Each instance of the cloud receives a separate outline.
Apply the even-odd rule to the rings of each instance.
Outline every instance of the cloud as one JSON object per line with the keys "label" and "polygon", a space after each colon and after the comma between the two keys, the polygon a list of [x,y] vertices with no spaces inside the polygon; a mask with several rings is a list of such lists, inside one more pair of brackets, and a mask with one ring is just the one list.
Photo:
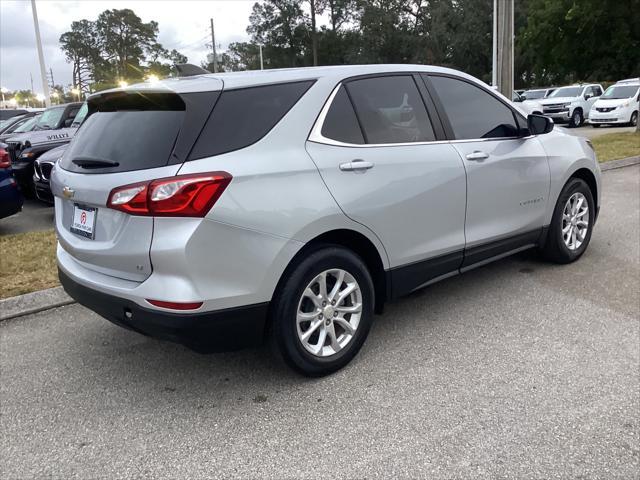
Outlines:
{"label": "cloud", "polygon": [[[206,46],[210,41],[210,18],[214,17],[216,41],[225,50],[229,43],[247,40],[246,29],[250,12],[255,0],[230,0],[210,2],[184,0],[179,2],[134,0],[125,2],[105,1],[47,1],[37,0],[37,7],[46,66],[53,71],[55,83],[66,85],[72,82],[72,66],[66,62],[58,42],[61,34],[69,30],[72,22],[83,19],[95,20],[102,11],[113,8],[130,8],[146,22],[154,20],[159,24],[159,41],[168,49],[175,49],[188,56],[189,62],[199,64],[211,50]],[[33,74],[35,91],[41,92],[39,67],[30,2],[2,0],[0,4],[0,84],[10,90],[30,88],[29,74]]]}

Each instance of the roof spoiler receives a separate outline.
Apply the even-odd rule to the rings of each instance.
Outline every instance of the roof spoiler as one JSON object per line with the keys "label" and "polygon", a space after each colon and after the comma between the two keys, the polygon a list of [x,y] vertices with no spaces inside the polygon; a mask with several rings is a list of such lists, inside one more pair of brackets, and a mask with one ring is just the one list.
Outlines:
{"label": "roof spoiler", "polygon": [[207,74],[212,73],[201,67],[191,64],[186,63],[184,64],[175,64],[174,66],[178,74],[177,77],[186,77]]}

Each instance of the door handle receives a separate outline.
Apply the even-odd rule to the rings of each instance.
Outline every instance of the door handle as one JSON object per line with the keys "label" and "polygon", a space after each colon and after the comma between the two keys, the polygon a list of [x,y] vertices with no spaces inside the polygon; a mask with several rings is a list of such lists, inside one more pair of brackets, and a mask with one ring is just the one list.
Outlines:
{"label": "door handle", "polygon": [[467,160],[476,161],[481,161],[486,159],[490,156],[486,153],[481,151],[475,151],[466,155]]}
{"label": "door handle", "polygon": [[341,171],[348,171],[363,172],[374,167],[374,163],[366,161],[359,159],[349,162],[340,164],[339,167]]}

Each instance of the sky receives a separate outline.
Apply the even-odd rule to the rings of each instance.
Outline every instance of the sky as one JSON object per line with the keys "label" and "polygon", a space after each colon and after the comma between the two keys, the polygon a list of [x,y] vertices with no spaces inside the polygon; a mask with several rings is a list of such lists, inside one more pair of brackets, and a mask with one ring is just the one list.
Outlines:
{"label": "sky", "polygon": [[[211,50],[204,45],[210,42],[210,18],[214,17],[214,26],[217,44],[225,50],[229,43],[247,40],[246,29],[254,0],[127,0],[87,0],[73,1],[36,0],[37,9],[46,67],[52,69],[55,83],[65,86],[72,82],[72,66],[66,62],[58,41],[61,34],[69,30],[72,22],[83,19],[94,21],[103,10],[115,8],[131,8],[145,23],[155,19],[159,25],[158,41],[167,49],[176,49],[188,57],[190,63],[199,65]],[[42,93],[42,89],[30,0],[0,0],[0,86],[10,90],[31,89],[30,73],[33,77],[34,93]]]}

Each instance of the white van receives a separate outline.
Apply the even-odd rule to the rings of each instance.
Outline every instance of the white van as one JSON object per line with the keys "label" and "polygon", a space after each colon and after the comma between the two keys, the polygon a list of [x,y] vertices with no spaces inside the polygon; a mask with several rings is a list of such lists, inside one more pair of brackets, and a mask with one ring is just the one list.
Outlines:
{"label": "white van", "polygon": [[590,111],[588,122],[594,127],[599,127],[604,124],[627,124],[631,126],[636,126],[638,121],[640,89],[640,79],[621,81],[609,87],[601,97],[595,102]]}

